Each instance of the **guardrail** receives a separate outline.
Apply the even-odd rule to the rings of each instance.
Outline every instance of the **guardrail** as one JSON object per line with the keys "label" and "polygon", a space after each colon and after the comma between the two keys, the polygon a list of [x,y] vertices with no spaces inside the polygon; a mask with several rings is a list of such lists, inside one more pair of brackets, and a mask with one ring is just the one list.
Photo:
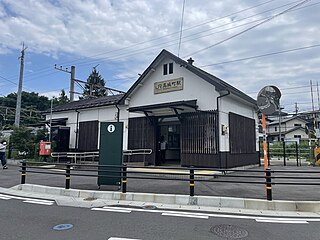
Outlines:
{"label": "guardrail", "polygon": [[[84,164],[62,163],[57,163],[54,167],[44,168],[38,165],[49,165],[53,163],[41,162],[28,162],[24,160],[21,163],[21,184],[26,184],[26,174],[29,173],[63,175],[65,176],[65,188],[70,189],[71,176],[94,177],[117,178],[121,179],[122,194],[127,192],[127,181],[131,179],[155,180],[182,181],[189,182],[189,195],[194,197],[195,183],[198,182],[216,182],[244,184],[254,184],[263,185],[266,190],[266,196],[267,200],[272,200],[272,189],[274,185],[320,185],[320,171],[272,170],[269,168],[265,170],[243,170],[233,169],[231,173],[229,169],[223,169],[184,167],[144,167],[130,166],[130,172],[126,164],[120,165],[98,165]],[[196,172],[202,170],[210,170],[222,173],[218,175],[214,174],[199,174]],[[62,169],[66,172],[49,171],[54,169]],[[306,173],[309,177],[301,176],[301,173]],[[172,170],[179,170],[185,172],[172,172]],[[160,169],[162,170],[161,174],[155,171]],[[313,182],[309,182],[306,180],[313,180]],[[76,170],[72,169],[76,166]],[[241,173],[241,175],[237,175],[237,173]],[[144,170],[138,170],[142,168]],[[277,176],[276,174],[282,174]]]}

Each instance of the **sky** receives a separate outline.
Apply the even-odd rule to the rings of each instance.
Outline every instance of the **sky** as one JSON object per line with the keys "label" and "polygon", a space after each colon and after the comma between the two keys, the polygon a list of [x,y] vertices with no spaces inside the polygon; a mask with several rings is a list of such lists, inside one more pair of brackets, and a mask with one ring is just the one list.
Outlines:
{"label": "sky", "polygon": [[[158,54],[165,49],[186,60],[191,57],[195,60],[194,65],[222,79],[255,99],[258,93],[264,86],[271,85],[277,86],[282,93],[281,106],[288,112],[294,112],[297,106],[300,111],[312,110],[312,102],[310,80],[312,84],[315,109],[319,108],[317,85],[320,74],[320,42],[319,38],[320,26],[320,1],[314,0],[305,1],[283,0],[225,0],[221,1],[201,0],[83,0],[0,0],[0,97],[17,91],[19,78],[21,50],[24,42],[25,54],[23,91],[35,92],[49,97],[58,96],[62,89],[69,92],[70,74],[54,68],[55,64],[65,70],[74,64],[76,70],[76,79],[85,81],[95,66],[106,82],[106,87],[127,91]],[[76,91],[82,92],[80,86],[76,86]]]}

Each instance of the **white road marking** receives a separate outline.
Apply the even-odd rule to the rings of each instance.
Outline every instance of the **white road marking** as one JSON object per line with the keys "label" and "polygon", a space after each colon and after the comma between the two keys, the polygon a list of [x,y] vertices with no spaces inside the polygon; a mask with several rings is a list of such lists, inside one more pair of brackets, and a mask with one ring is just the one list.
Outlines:
{"label": "white road marking", "polygon": [[141,240],[139,239],[133,239],[129,238],[131,239],[127,238],[120,238],[116,237],[112,237],[107,240]]}
{"label": "white road marking", "polygon": [[193,218],[208,219],[209,217],[210,216],[201,215],[203,216],[198,215],[188,214],[182,214],[166,213],[162,213],[162,216],[167,216],[182,217]]}
{"label": "white road marking", "polygon": [[27,200],[22,202],[27,203],[38,204],[43,205],[53,205],[53,202],[49,202],[37,201]]}
{"label": "white road marking", "polygon": [[126,210],[112,209],[97,208],[93,208],[90,210],[99,211],[105,211],[112,212],[127,213],[131,213],[131,210]]}
{"label": "white road marking", "polygon": [[27,201],[31,201],[45,203],[50,203],[50,205],[54,204],[56,202],[52,200],[46,200],[40,199],[30,198],[15,196],[10,195],[0,194],[0,198],[16,199],[18,200]]}
{"label": "white road marking", "polygon": [[287,220],[281,220],[265,219],[256,219],[256,222],[271,223],[277,223],[292,224],[310,224],[306,221],[299,221],[295,220],[291,221]]}
{"label": "white road marking", "polygon": [[4,200],[8,200],[12,198],[4,197],[0,196],[0,199]]}
{"label": "white road marking", "polygon": [[250,220],[254,220],[257,222],[264,222],[287,223],[293,223],[308,224],[308,222],[320,222],[320,218],[308,218],[286,217],[265,217],[240,215],[224,214],[212,214],[189,212],[176,211],[156,210],[158,209],[153,210],[147,209],[132,208],[118,207],[106,206],[102,208],[97,208],[94,210],[103,209],[105,209],[105,211],[113,211],[115,210],[120,211],[143,212],[156,213],[160,213],[165,216],[179,216],[194,217],[198,216],[200,218],[204,219],[208,219],[209,217],[224,218],[246,219]]}

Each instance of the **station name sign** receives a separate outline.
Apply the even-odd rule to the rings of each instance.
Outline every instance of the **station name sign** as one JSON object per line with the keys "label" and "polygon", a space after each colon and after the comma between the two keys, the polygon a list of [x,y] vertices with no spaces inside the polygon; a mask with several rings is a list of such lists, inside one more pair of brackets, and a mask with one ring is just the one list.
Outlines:
{"label": "station name sign", "polygon": [[163,81],[157,82],[154,83],[154,94],[159,94],[168,92],[177,91],[183,90],[183,77],[180,78]]}

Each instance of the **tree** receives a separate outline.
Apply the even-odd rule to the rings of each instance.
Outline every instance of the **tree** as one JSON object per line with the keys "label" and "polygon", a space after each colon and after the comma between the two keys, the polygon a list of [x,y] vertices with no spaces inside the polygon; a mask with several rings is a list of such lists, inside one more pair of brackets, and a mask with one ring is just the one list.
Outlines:
{"label": "tree", "polygon": [[93,97],[99,97],[106,96],[107,94],[105,87],[105,81],[96,69],[94,67],[91,73],[87,79],[87,83],[85,85],[83,93],[84,96],[81,98],[87,99]]}
{"label": "tree", "polygon": [[[20,121],[21,125],[25,125],[32,124],[40,122],[39,121],[44,119],[40,112],[50,108],[50,101],[47,97],[43,96],[39,96],[39,94],[34,92],[28,93],[30,92],[22,92],[21,111],[21,119]],[[4,97],[0,97],[0,107],[1,105],[0,112],[0,119],[3,125],[8,124],[13,124],[15,119],[15,112],[17,97],[17,93],[11,93]]]}
{"label": "tree", "polygon": [[23,152],[27,154],[25,155],[32,156],[34,155],[35,143],[35,136],[30,129],[27,128],[23,126],[22,126],[18,128],[15,127],[13,132],[10,138],[11,143],[13,148],[21,152]]}
{"label": "tree", "polygon": [[67,95],[66,94],[64,89],[62,89],[58,97],[56,98],[57,97],[53,97],[53,105],[56,106],[64,104],[69,102],[70,101]]}

